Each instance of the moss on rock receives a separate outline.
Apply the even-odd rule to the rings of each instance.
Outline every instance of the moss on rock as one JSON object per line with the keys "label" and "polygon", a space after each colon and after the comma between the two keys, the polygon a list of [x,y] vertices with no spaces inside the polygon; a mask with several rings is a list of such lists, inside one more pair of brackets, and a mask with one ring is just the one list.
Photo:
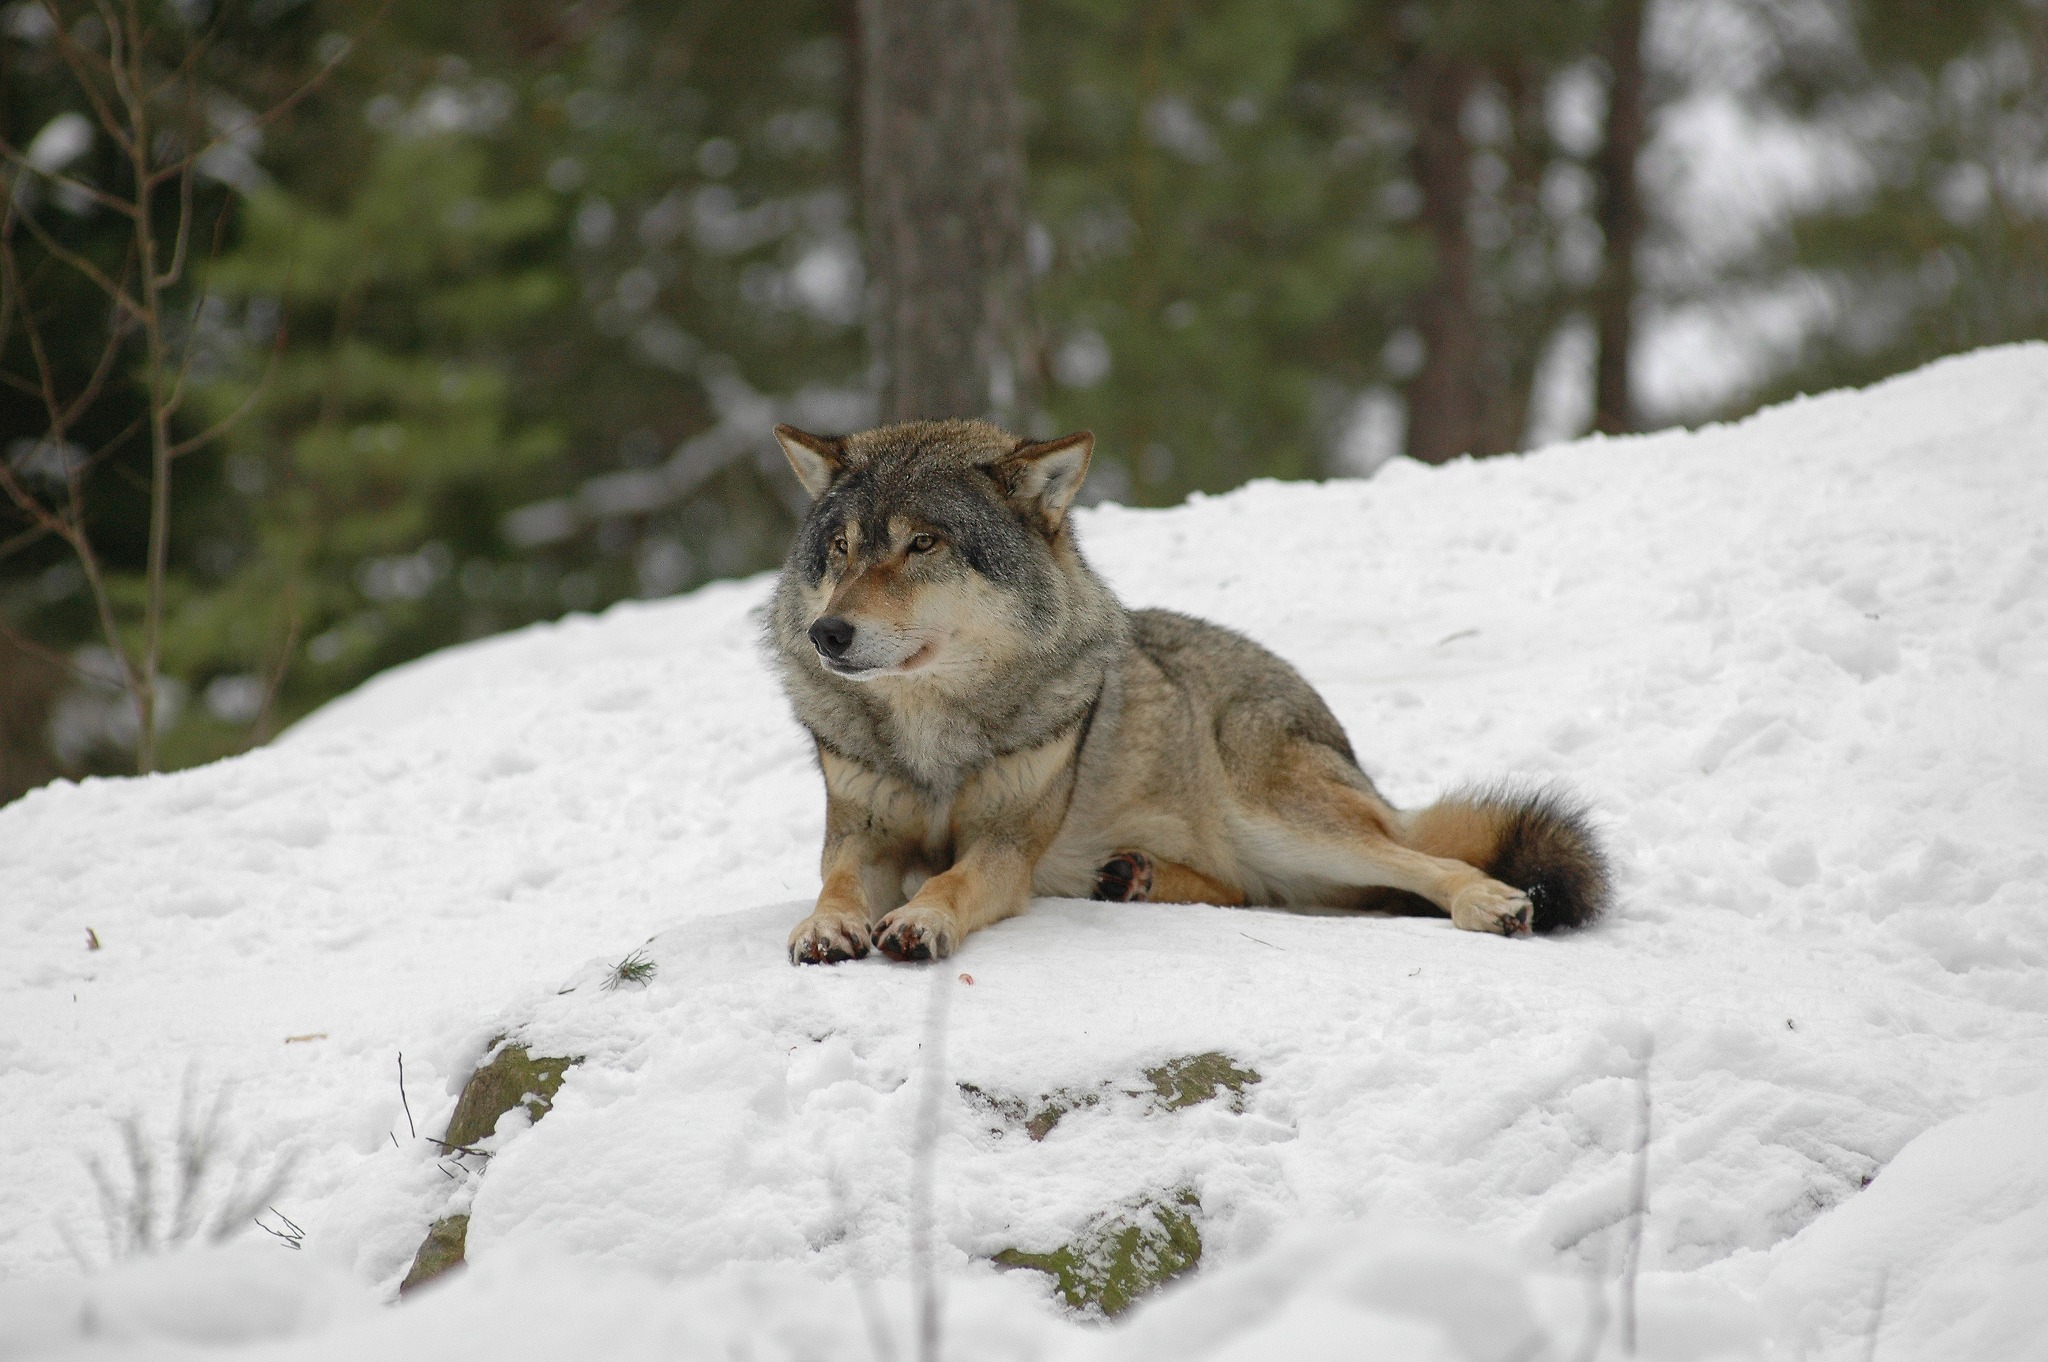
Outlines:
{"label": "moss on rock", "polygon": [[441,1143],[452,1148],[469,1149],[492,1134],[499,1119],[516,1105],[524,1104],[531,1120],[537,1121],[548,1112],[565,1078],[567,1069],[578,1060],[564,1057],[531,1056],[524,1046],[505,1043],[488,1062],[474,1071],[465,1086]]}
{"label": "moss on rock", "polygon": [[1220,1052],[1206,1052],[1178,1058],[1144,1072],[1144,1076],[1151,1084],[1161,1107],[1166,1110],[1176,1110],[1214,1099],[1224,1092],[1229,1092],[1231,1110],[1243,1111],[1246,1088],[1261,1082],[1261,1075],[1255,1070],[1238,1067],[1231,1057]]}
{"label": "moss on rock", "polygon": [[1007,1249],[993,1257],[998,1266],[1035,1270],[1049,1274],[1062,1298],[1074,1310],[1113,1318],[1161,1286],[1198,1266],[1203,1247],[1195,1216],[1201,1207],[1194,1190],[1182,1187],[1162,1198],[1146,1198],[1097,1218],[1070,1242],[1046,1253]]}
{"label": "moss on rock", "polygon": [[401,1296],[408,1294],[417,1287],[463,1265],[469,1216],[462,1214],[445,1217],[435,1222],[417,1251],[409,1272],[399,1287]]}
{"label": "moss on rock", "polygon": [[[523,1045],[508,1044],[502,1036],[494,1040],[490,1060],[473,1071],[465,1085],[443,1137],[437,1142],[445,1149],[464,1154],[475,1152],[473,1146],[492,1135],[500,1118],[514,1107],[524,1105],[531,1121],[539,1121],[549,1110],[565,1079],[568,1068],[581,1061],[570,1057],[532,1056]],[[430,1227],[399,1290],[401,1295],[464,1264],[469,1217],[466,1213],[444,1217]]]}

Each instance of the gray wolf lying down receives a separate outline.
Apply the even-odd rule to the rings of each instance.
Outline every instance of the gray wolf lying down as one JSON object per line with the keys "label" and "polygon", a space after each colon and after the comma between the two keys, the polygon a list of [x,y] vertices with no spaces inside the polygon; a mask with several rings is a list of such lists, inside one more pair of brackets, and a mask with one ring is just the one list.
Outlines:
{"label": "gray wolf lying down", "polygon": [[788,943],[794,962],[832,963],[880,951],[902,961],[946,957],[973,931],[1023,910],[1032,894],[1226,905],[1261,904],[1440,912],[1461,929],[1514,935],[1584,924],[1603,909],[1609,887],[1604,858],[1578,805],[1554,792],[1484,791],[1403,813],[1379,795],[1330,709],[1292,667],[1236,632],[1168,611],[1126,609],[1084,561],[1067,514],[1093,454],[1089,433],[1034,444],[974,420],[910,423],[834,438],[778,426],[775,434],[813,502],[779,577],[766,643],[798,718],[814,739],[828,797],[821,894]]}

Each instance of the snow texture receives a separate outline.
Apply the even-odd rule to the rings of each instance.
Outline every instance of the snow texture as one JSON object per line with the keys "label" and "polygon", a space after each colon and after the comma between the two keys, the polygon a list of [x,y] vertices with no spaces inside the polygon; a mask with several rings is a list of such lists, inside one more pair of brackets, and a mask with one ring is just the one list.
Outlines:
{"label": "snow texture", "polygon": [[[870,1358],[880,1329],[910,1356],[913,1152],[932,1096],[935,1255],[952,1358],[1522,1358],[1621,1355],[1631,1294],[1644,1358],[1793,1357],[1991,1360],[2048,1356],[2048,870],[2048,344],[1981,351],[1863,391],[1795,402],[1733,426],[1582,443],[1433,470],[1397,460],[1369,481],[1251,487],[1162,512],[1103,506],[1076,517],[1087,552],[1131,604],[1183,608],[1241,629],[1295,662],[1327,696],[1383,790],[1406,806],[1473,778],[1564,780],[1594,802],[1621,871],[1617,910],[1594,930],[1534,941],[1457,933],[1445,921],[1042,900],[938,966],[789,966],[783,939],[815,890],[823,795],[811,758],[755,648],[764,578],[522,631],[400,667],[250,755],[169,776],[53,785],[0,812],[0,1356],[525,1356]],[[251,1177],[290,1154],[292,1175],[262,1223],[304,1227],[299,1253],[259,1235],[115,1264],[83,1156],[129,1185],[115,1119],[134,1112],[165,1184],[177,1110],[232,1089],[226,1153]],[[1203,1269],[1106,1330],[1067,1315],[1041,1274],[992,1268],[999,1250],[1049,1251],[1110,1209],[1186,1190],[1198,1195]],[[471,1067],[508,1031],[538,1054],[581,1056],[544,1121],[504,1120],[483,1161],[432,1146]],[[1212,1050],[1261,1075],[1242,1098],[1165,1109],[1143,1071]],[[396,1309],[384,1308],[429,1223],[468,1210],[470,1269]],[[1650,1114],[1640,1275],[1621,1284],[1645,1094]],[[1037,1141],[992,1102],[1091,1095]],[[610,967],[637,949],[656,965],[645,984],[606,988]]]}

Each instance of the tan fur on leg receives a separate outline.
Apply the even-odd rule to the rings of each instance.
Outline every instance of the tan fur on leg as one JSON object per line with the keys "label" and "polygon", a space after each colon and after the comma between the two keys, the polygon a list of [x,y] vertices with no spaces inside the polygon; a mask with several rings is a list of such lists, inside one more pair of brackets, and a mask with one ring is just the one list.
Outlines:
{"label": "tan fur on leg", "polygon": [[1103,901],[1205,904],[1220,906],[1242,906],[1247,900],[1240,889],[1185,865],[1155,858],[1142,851],[1124,850],[1099,872],[1096,898]]}
{"label": "tan fur on leg", "polygon": [[1419,895],[1448,914],[1460,929],[1515,935],[1527,933],[1533,911],[1527,895],[1463,861],[1417,850],[1394,839],[1402,827],[1401,816],[1381,799],[1355,786],[1328,750],[1298,743],[1266,775],[1258,792],[1266,806],[1258,828],[1276,872],[1359,888],[1392,888]]}
{"label": "tan fur on leg", "polygon": [[1022,911],[1028,903],[1030,860],[1015,846],[977,844],[953,867],[928,879],[911,901],[889,913],[873,926],[875,947],[897,960],[940,959],[950,955],[969,933]]}

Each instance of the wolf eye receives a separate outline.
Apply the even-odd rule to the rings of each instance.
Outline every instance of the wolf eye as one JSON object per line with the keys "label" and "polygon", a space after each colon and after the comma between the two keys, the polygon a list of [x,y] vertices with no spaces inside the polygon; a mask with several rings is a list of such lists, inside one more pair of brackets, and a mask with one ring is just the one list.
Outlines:
{"label": "wolf eye", "polygon": [[911,539],[908,546],[910,552],[919,554],[928,553],[937,547],[938,541],[935,535],[927,533],[921,533]]}
{"label": "wolf eye", "polygon": [[845,556],[848,551],[848,542],[845,535],[841,534],[833,537],[830,546],[832,552],[839,556]]}

